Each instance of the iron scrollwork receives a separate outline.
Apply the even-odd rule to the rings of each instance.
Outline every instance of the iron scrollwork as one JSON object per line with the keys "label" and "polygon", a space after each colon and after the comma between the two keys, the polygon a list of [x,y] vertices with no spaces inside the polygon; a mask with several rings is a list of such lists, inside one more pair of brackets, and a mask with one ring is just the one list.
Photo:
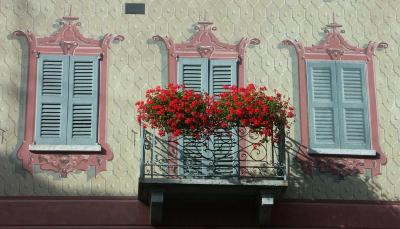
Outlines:
{"label": "iron scrollwork", "polygon": [[263,179],[278,179],[285,180],[287,173],[286,159],[284,149],[279,147],[280,142],[274,143],[272,141],[266,142],[260,145],[257,144],[261,137],[245,128],[235,128],[230,131],[222,130],[216,131],[211,135],[207,137],[196,139],[190,136],[168,137],[161,137],[150,131],[145,129],[142,132],[142,166],[141,177],[146,178],[218,179],[246,178]]}

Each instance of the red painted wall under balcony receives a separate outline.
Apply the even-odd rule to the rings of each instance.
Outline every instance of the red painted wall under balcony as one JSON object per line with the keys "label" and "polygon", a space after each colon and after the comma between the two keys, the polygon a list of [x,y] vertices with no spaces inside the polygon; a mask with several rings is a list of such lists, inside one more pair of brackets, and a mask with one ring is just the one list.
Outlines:
{"label": "red painted wall under balcony", "polygon": [[[0,201],[0,228],[140,228],[153,228],[149,223],[149,208],[134,197],[2,197]],[[400,202],[359,201],[301,200],[282,200],[274,205],[272,213],[272,227],[299,228],[396,228],[400,225]],[[165,212],[165,227],[172,228],[216,228],[220,227],[227,228],[235,227],[258,228],[256,224],[256,210],[253,203],[244,203],[234,201],[218,203],[214,205],[200,201],[196,202],[179,202],[173,205],[166,205]]]}

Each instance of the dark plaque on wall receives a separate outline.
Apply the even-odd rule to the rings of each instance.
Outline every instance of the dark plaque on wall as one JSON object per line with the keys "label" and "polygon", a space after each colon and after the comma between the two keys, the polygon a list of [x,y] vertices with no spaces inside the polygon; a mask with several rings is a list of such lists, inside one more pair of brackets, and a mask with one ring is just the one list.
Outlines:
{"label": "dark plaque on wall", "polygon": [[125,14],[145,14],[145,4],[143,3],[126,3],[125,6]]}

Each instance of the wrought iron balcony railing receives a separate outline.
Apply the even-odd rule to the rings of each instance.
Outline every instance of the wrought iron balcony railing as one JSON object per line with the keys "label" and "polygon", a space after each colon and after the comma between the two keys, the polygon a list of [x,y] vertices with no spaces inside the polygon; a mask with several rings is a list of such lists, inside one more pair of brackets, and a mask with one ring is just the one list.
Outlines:
{"label": "wrought iron balcony railing", "polygon": [[253,145],[260,140],[260,137],[244,128],[238,128],[228,132],[221,131],[215,133],[207,139],[197,139],[187,136],[183,136],[175,138],[161,137],[156,134],[153,130],[142,129],[141,134],[142,146],[141,179],[190,179],[213,180],[229,180],[251,178],[251,180],[286,180],[287,172],[287,159],[285,155],[285,139],[284,130],[282,129],[278,142],[274,143],[270,141],[256,147]]}

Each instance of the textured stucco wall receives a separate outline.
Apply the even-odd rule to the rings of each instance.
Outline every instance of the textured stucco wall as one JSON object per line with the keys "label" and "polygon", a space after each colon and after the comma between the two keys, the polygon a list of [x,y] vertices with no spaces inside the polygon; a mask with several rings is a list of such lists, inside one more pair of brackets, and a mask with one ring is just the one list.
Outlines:
{"label": "textured stucco wall", "polygon": [[[135,119],[134,102],[142,98],[145,90],[160,84],[167,71],[164,47],[149,40],[154,34],[172,36],[177,42],[186,41],[193,33],[193,26],[203,14],[219,28],[215,33],[222,42],[237,43],[241,37],[259,37],[262,44],[247,50],[246,81],[278,89],[297,100],[297,61],[292,48],[284,48],[279,43],[285,39],[298,39],[309,45],[319,42],[323,34],[321,29],[335,12],[337,22],[344,24],[345,36],[351,44],[363,46],[370,41],[387,41],[390,46],[386,51],[377,52],[375,59],[380,142],[388,158],[388,164],[382,168],[382,175],[369,179],[362,176],[353,176],[340,180],[332,175],[315,173],[313,177],[303,175],[294,162],[290,176],[290,186],[286,194],[288,198],[372,199],[399,200],[400,148],[399,140],[400,114],[400,82],[399,47],[397,41],[400,34],[400,1],[376,0],[246,0],[168,0],[136,1],[146,3],[146,15],[124,15],[124,1],[114,0],[98,0],[94,1],[80,0],[63,1],[51,0],[0,0],[0,95],[0,128],[5,129],[4,141],[0,143],[0,195],[137,195],[139,157],[139,129]],[[79,16],[82,23],[81,31],[85,36],[97,38],[109,32],[125,35],[126,40],[119,44],[113,44],[110,51],[108,95],[107,140],[114,153],[114,159],[108,163],[108,170],[94,177],[93,172],[78,172],[69,174],[68,178],[60,178],[57,174],[37,170],[33,176],[22,170],[20,162],[16,158],[16,150],[22,139],[24,122],[27,52],[26,44],[10,35],[15,29],[32,30],[38,37],[47,36],[56,31],[57,25],[56,21],[68,12],[70,4],[73,9],[73,14]],[[298,125],[294,132],[298,134]]]}

